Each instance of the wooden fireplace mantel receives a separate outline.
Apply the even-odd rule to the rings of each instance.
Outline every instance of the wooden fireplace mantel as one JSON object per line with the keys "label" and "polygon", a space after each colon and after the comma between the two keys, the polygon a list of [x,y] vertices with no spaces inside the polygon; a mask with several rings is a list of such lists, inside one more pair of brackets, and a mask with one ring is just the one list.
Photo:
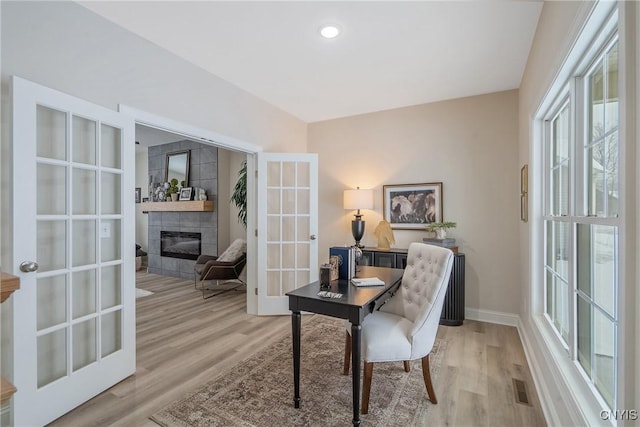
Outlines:
{"label": "wooden fireplace mantel", "polygon": [[204,201],[187,201],[165,202],[145,202],[141,203],[142,211],[163,211],[167,212],[171,211],[184,212],[212,212],[214,209],[214,205],[212,200],[208,200]]}

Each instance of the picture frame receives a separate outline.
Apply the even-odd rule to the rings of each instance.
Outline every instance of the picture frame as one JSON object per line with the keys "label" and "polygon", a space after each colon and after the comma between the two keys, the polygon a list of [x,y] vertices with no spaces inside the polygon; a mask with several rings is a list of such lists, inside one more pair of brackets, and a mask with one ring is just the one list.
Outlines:
{"label": "picture frame", "polygon": [[136,187],[135,190],[135,203],[141,203],[141,189],[140,187]]}
{"label": "picture frame", "polygon": [[433,183],[383,185],[383,215],[385,220],[390,223],[392,229],[424,230],[425,225],[430,223],[443,221],[443,186],[442,182],[437,182]]}
{"label": "picture frame", "polygon": [[193,191],[193,187],[185,187],[180,190],[179,200],[182,201],[187,201],[192,199]]}

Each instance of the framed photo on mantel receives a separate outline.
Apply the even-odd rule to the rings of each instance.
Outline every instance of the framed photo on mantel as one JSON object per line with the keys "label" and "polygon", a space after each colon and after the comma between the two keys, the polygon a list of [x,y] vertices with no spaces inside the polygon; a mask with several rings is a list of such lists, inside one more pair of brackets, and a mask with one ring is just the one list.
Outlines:
{"label": "framed photo on mantel", "polygon": [[383,185],[383,201],[384,219],[391,224],[392,229],[408,229],[423,230],[426,224],[434,222],[442,222],[443,215],[442,208],[442,182],[415,184],[387,185]]}

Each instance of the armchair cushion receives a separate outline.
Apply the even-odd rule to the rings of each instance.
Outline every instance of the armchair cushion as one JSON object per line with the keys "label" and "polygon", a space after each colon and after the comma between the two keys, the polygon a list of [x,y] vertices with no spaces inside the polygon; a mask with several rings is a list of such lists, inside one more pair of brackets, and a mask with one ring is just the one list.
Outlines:
{"label": "armchair cushion", "polygon": [[236,239],[223,253],[219,255],[217,260],[223,262],[231,262],[235,261],[244,253],[246,253],[246,241],[242,239]]}

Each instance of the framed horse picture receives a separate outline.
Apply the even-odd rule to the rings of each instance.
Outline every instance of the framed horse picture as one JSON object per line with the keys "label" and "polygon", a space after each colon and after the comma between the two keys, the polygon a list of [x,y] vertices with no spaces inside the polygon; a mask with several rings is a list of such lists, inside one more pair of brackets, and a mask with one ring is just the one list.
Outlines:
{"label": "framed horse picture", "polygon": [[390,223],[392,229],[407,229],[424,230],[425,225],[435,222],[442,222],[443,214],[442,210],[443,186],[441,181],[436,183],[385,185],[383,187],[383,211],[384,219]]}

